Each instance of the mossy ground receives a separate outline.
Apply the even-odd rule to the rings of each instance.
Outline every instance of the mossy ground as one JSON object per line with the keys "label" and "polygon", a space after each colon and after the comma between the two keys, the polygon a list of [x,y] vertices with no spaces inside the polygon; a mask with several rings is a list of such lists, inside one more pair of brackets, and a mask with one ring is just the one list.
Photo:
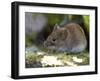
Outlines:
{"label": "mossy ground", "polygon": [[[69,53],[65,52],[61,53],[55,51],[51,51],[47,52],[49,51],[41,52],[43,51],[40,52],[36,51],[38,52],[28,53],[27,52],[26,57],[25,61],[26,59],[25,63],[26,61],[25,65],[26,63],[26,68],[31,68],[46,67],[51,67],[66,66],[76,66],[89,65],[89,52],[88,51],[84,51],[80,53]],[[44,58],[45,56],[49,56],[50,58],[53,57],[57,58],[57,62],[58,60],[64,64],[60,65],[59,64],[57,65],[56,63],[52,65],[49,65],[50,60],[49,62],[46,62],[47,64],[43,66],[42,62],[41,62]],[[53,60],[52,58],[51,60]]]}

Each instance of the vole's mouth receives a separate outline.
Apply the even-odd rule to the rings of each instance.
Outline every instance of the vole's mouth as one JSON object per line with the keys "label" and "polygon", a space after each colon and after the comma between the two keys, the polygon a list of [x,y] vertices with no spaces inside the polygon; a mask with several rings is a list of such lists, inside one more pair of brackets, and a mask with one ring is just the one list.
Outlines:
{"label": "vole's mouth", "polygon": [[50,47],[55,46],[55,44],[51,42],[44,42],[44,46],[46,47]]}
{"label": "vole's mouth", "polygon": [[49,46],[46,48],[51,49],[55,49],[55,46]]}
{"label": "vole's mouth", "polygon": [[49,49],[56,49],[55,45],[53,43],[45,42],[44,43],[44,47],[48,48]]}

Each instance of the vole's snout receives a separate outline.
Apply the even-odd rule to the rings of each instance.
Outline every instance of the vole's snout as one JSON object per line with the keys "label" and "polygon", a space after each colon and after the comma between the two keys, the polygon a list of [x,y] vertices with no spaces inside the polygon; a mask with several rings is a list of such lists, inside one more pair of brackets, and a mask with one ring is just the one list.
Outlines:
{"label": "vole's snout", "polygon": [[54,44],[54,43],[46,41],[44,43],[44,47],[47,47],[55,45]]}
{"label": "vole's snout", "polygon": [[46,40],[43,44],[44,47],[47,47],[47,43]]}
{"label": "vole's snout", "polygon": [[50,46],[49,42],[45,41],[44,43],[44,47],[46,47]]}

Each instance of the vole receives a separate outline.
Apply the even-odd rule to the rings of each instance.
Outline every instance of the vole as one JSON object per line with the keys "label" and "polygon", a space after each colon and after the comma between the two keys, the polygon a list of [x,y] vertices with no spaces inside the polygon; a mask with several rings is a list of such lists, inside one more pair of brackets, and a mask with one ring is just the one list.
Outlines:
{"label": "vole", "polygon": [[70,52],[75,53],[84,51],[87,45],[87,42],[86,37],[84,31],[80,25],[75,23],[70,23],[64,26],[65,27],[60,27],[60,26],[56,24],[54,27],[53,31],[52,32],[47,38],[44,42],[44,46],[48,48],[49,49],[56,50],[62,52]]}

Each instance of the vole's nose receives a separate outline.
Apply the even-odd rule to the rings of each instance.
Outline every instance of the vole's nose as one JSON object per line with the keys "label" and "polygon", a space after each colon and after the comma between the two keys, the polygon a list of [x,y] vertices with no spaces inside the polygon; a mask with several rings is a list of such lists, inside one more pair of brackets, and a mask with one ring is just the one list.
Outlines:
{"label": "vole's nose", "polygon": [[55,45],[54,43],[47,41],[45,42],[44,43],[44,47],[47,47]]}
{"label": "vole's nose", "polygon": [[43,46],[46,47],[47,47],[47,42],[44,42]]}

